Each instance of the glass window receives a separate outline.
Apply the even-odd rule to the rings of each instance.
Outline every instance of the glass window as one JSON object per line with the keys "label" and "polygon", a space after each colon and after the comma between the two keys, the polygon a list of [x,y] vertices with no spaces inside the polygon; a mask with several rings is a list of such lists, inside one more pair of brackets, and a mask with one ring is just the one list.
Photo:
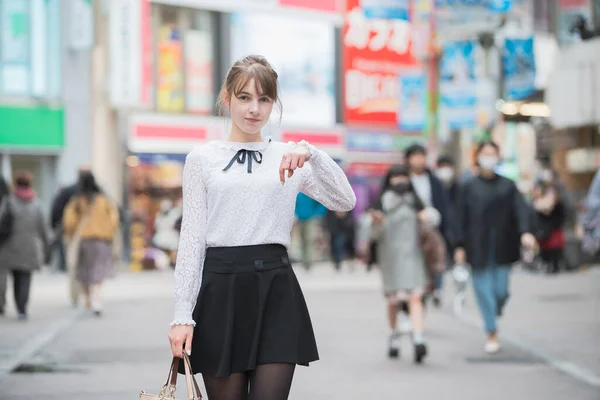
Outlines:
{"label": "glass window", "polygon": [[30,63],[30,13],[28,0],[3,0],[0,8],[1,50],[0,63],[2,68],[1,79],[2,93],[10,95],[27,95],[30,91],[29,79],[30,75],[29,67]]}
{"label": "glass window", "polygon": [[196,114],[211,114],[214,108],[213,55],[213,30],[212,15],[209,11],[189,9],[159,5],[155,8],[156,32],[156,110],[163,112],[186,112]]}
{"label": "glass window", "polygon": [[0,94],[11,96],[22,96],[57,97],[60,93],[60,55],[60,23],[59,0],[0,0]]}

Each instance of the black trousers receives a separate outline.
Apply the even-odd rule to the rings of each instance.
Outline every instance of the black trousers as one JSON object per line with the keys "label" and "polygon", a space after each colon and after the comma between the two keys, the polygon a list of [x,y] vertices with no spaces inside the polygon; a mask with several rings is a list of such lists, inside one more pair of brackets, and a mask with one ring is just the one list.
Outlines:
{"label": "black trousers", "polygon": [[[10,270],[13,280],[13,288],[14,298],[18,313],[22,314],[26,314],[27,305],[29,298],[30,289],[32,277],[32,272],[28,271]],[[4,311],[6,291],[6,282],[8,271],[0,271],[0,311]]]}

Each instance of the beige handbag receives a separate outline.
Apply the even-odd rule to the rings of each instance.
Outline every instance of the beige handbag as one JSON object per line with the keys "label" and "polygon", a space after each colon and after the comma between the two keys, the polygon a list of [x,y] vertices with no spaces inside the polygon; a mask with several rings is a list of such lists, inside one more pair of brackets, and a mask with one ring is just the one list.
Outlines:
{"label": "beige handbag", "polygon": [[[175,395],[177,378],[179,366],[181,359],[182,358],[174,357],[166,381],[158,395],[153,395],[142,391],[139,396],[140,400],[175,400]],[[197,382],[192,372],[191,364],[188,356],[184,351],[183,356],[188,397],[189,400],[202,400],[202,395]]]}

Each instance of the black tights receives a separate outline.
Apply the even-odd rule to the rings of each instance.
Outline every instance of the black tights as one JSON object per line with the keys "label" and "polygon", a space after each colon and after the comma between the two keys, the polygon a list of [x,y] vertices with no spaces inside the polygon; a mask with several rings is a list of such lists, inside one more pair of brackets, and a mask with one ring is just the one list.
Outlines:
{"label": "black tights", "polygon": [[277,363],[259,365],[255,370],[244,373],[236,373],[224,378],[219,378],[203,376],[204,381],[208,396],[208,400],[287,400],[290,390],[295,369],[295,364]]}

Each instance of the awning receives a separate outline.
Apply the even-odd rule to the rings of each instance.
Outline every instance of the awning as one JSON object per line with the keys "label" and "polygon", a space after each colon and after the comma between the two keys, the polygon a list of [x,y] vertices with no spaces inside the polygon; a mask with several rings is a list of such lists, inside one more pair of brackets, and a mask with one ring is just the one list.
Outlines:
{"label": "awning", "polygon": [[556,67],[550,79],[546,94],[546,101],[551,111],[551,121],[554,127],[558,129],[594,125],[600,125],[600,37],[572,45],[561,50],[556,63]]}

